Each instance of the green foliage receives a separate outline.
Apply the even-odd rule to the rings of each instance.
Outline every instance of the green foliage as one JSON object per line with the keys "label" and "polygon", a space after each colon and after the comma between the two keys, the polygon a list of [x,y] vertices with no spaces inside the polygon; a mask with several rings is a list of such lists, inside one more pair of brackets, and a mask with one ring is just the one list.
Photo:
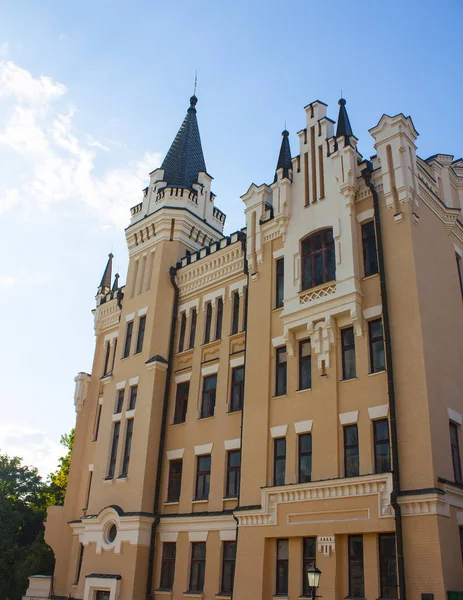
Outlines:
{"label": "green foliage", "polygon": [[49,480],[44,482],[35,467],[30,467],[22,464],[22,458],[0,454],[0,600],[20,600],[26,589],[29,575],[38,574],[53,574],[54,556],[50,547],[45,543],[43,522],[46,517],[47,505],[63,505],[67,484],[74,433],[73,429],[70,434],[63,435],[60,441],[67,449],[67,454],[59,459],[57,470],[49,475]]}

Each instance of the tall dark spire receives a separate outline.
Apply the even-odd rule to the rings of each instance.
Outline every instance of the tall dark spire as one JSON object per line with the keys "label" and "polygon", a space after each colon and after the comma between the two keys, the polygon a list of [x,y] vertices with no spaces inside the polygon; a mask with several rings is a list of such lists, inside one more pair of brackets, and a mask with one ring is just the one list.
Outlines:
{"label": "tall dark spire", "polygon": [[199,172],[206,172],[206,167],[203,154],[199,130],[196,115],[196,108],[197,98],[194,94],[190,99],[190,106],[183,122],[161,166],[164,171],[164,180],[170,186],[186,187],[191,189],[193,183],[197,181]]}
{"label": "tall dark spire", "polygon": [[116,272],[112,289],[112,291],[116,291],[118,288],[119,287],[118,282],[120,275],[117,273]]}
{"label": "tall dark spire", "polygon": [[283,169],[283,174],[282,178],[289,178],[289,171],[292,167],[292,163],[290,146],[289,141],[289,132],[285,129],[282,133],[282,139],[281,146],[275,173],[274,182],[278,181],[277,180],[277,172],[279,169]]}
{"label": "tall dark spire", "polygon": [[353,136],[353,133],[345,105],[346,105],[346,99],[341,98],[338,103],[340,107],[339,112],[336,134],[336,138],[344,136],[347,143],[347,137]]}
{"label": "tall dark spire", "polygon": [[111,252],[108,256],[108,260],[101,280],[98,290],[99,293],[105,293],[110,290],[111,286],[112,268],[112,263],[113,255]]}

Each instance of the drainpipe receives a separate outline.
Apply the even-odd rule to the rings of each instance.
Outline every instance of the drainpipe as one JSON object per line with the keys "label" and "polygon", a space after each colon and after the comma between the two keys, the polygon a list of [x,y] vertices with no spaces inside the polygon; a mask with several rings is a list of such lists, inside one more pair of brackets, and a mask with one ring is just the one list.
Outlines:
{"label": "drainpipe", "polygon": [[147,583],[146,595],[148,600],[152,599],[152,591],[154,563],[156,532],[157,526],[160,520],[159,515],[159,503],[162,475],[163,457],[167,423],[168,405],[170,390],[170,386],[172,375],[172,369],[174,349],[174,342],[178,310],[179,290],[175,280],[176,268],[171,266],[169,271],[170,281],[174,289],[174,299],[171,322],[171,328],[168,355],[168,364],[166,372],[166,377],[162,415],[157,466],[153,512],[155,516],[152,526],[150,544]]}
{"label": "drainpipe", "polygon": [[392,349],[388,305],[385,266],[383,247],[378,194],[372,181],[372,164],[367,160],[367,167],[361,172],[362,176],[373,197],[374,215],[377,243],[378,261],[383,314],[384,337],[387,369],[387,378],[391,435],[392,457],[392,469],[393,489],[391,493],[391,504],[394,510],[396,531],[397,561],[398,583],[400,600],[406,600],[405,570],[404,559],[402,517],[401,510],[398,500],[400,493],[400,477],[398,443],[394,378],[393,372]]}
{"label": "drainpipe", "polygon": [[[243,252],[244,266],[244,273],[247,277],[247,290],[245,296],[245,303],[244,310],[246,327],[245,332],[244,366],[244,381],[246,376],[247,345],[247,333],[249,322],[248,308],[249,300],[249,285],[250,281],[247,257],[246,254],[247,250],[245,234],[241,234],[241,244]],[[245,404],[244,399],[245,397],[243,393],[243,405],[241,413],[240,436],[240,441],[241,457],[242,455],[242,451],[244,412]],[[238,548],[239,524],[238,518],[233,513],[233,517],[236,523],[236,553]],[[238,507],[240,506],[241,486],[241,481],[240,484],[240,489],[238,495]],[[236,577],[236,568],[233,575],[235,584]],[[231,599],[233,600],[234,591],[232,591]]]}

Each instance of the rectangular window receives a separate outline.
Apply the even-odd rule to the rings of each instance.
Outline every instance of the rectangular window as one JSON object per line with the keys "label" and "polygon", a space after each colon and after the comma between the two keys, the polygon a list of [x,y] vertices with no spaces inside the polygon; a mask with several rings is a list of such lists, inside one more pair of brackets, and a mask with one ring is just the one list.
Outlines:
{"label": "rectangular window", "polygon": [[276,308],[282,307],[284,302],[284,258],[279,258],[276,262],[276,300],[275,304]]}
{"label": "rectangular window", "polygon": [[310,340],[306,340],[299,342],[299,390],[307,389],[311,389],[311,349]]}
{"label": "rectangular window", "polygon": [[378,273],[378,264],[376,242],[376,238],[374,221],[371,221],[362,225],[362,244],[363,248],[364,270],[365,277],[369,277]]}
{"label": "rectangular window", "polygon": [[247,331],[248,308],[248,291],[247,286],[244,290],[244,305],[243,326],[243,331]]}
{"label": "rectangular window", "polygon": [[232,371],[231,396],[230,401],[230,412],[240,411],[243,407],[244,393],[244,366],[233,368]]}
{"label": "rectangular window", "polygon": [[240,302],[240,298],[239,293],[235,291],[233,294],[232,317],[232,321],[231,334],[237,334],[239,329],[239,316]]}
{"label": "rectangular window", "polygon": [[109,363],[110,355],[110,344],[108,341],[106,344],[105,360],[104,363],[103,376],[107,374],[108,374]]}
{"label": "rectangular window", "polygon": [[358,429],[356,424],[352,425],[344,426],[344,465],[345,477],[359,476],[359,457],[358,434]]}
{"label": "rectangular window", "polygon": [[204,377],[203,381],[202,404],[201,409],[200,418],[206,418],[214,416],[215,405],[216,397],[217,375],[215,374],[208,376]]}
{"label": "rectangular window", "polygon": [[117,337],[114,341],[114,348],[112,356],[111,367],[111,371],[115,370],[114,369],[115,357],[116,359],[117,343],[118,342]]}
{"label": "rectangular window", "polygon": [[204,500],[208,499],[210,486],[211,466],[211,455],[203,455],[197,457],[196,491],[195,500]]}
{"label": "rectangular window", "polygon": [[215,339],[217,340],[221,339],[222,333],[223,311],[223,300],[220,296],[217,301],[217,305],[216,326]]}
{"label": "rectangular window", "polygon": [[181,490],[182,472],[182,459],[170,460],[169,463],[168,488],[167,495],[167,502],[179,502]]}
{"label": "rectangular window", "polygon": [[172,590],[173,586],[175,569],[176,549],[176,542],[163,542],[162,562],[161,567],[160,590]]}
{"label": "rectangular window", "polygon": [[197,312],[196,308],[193,308],[191,314],[190,334],[189,347],[189,349],[194,348],[195,342],[196,329],[197,319]]}
{"label": "rectangular window", "polygon": [[212,314],[212,305],[209,301],[206,306],[206,316],[205,325],[204,340],[204,344],[206,344],[210,342],[211,336]]}
{"label": "rectangular window", "polygon": [[116,464],[117,456],[117,452],[119,439],[120,429],[120,421],[114,423],[112,440],[110,456],[110,461],[108,473],[108,478],[113,478],[114,476]]}
{"label": "rectangular window", "polygon": [[221,593],[230,595],[233,591],[236,556],[236,541],[229,541],[227,542],[223,542],[222,549],[222,578]]}
{"label": "rectangular window", "polygon": [[83,561],[84,551],[84,546],[81,542],[79,545],[79,550],[77,563],[76,576],[75,580],[74,585],[77,585],[79,582],[81,571]]}
{"label": "rectangular window", "polygon": [[177,424],[185,422],[186,418],[188,401],[190,382],[182,382],[177,385],[176,398],[175,404],[174,419],[173,423]]}
{"label": "rectangular window", "polygon": [[382,473],[391,471],[390,451],[389,428],[388,419],[373,420],[374,438],[375,468],[375,473]]}
{"label": "rectangular window", "polygon": [[276,539],[277,547],[276,574],[276,595],[288,595],[288,578],[289,556],[289,548],[288,539]]}
{"label": "rectangular window", "polygon": [[299,483],[309,482],[311,481],[312,461],[312,437],[310,433],[306,433],[298,436],[298,479]]}
{"label": "rectangular window", "polygon": [[93,471],[89,471],[88,481],[87,486],[85,504],[85,506],[83,510],[87,510],[88,508],[89,500],[91,489],[93,475]]}
{"label": "rectangular window", "polygon": [[276,349],[276,378],[275,395],[278,396],[285,395],[287,390],[287,359],[286,346],[284,346]]}
{"label": "rectangular window", "polygon": [[273,485],[277,486],[285,484],[286,456],[286,438],[278,438],[274,440],[274,468]]}
{"label": "rectangular window", "polygon": [[307,575],[309,568],[316,566],[316,537],[311,537],[307,538],[303,538],[303,554],[302,577],[302,587],[304,596],[309,596],[311,593],[311,588],[309,587]]}
{"label": "rectangular window", "polygon": [[132,338],[133,332],[133,321],[127,322],[126,333],[124,348],[124,352],[122,358],[125,358],[129,356],[130,352]]}
{"label": "rectangular window", "polygon": [[126,429],[126,435],[124,451],[123,460],[122,466],[121,477],[126,477],[128,473],[129,462],[130,460],[131,448],[133,433],[134,418],[127,420]]}
{"label": "rectangular window", "polygon": [[460,454],[459,445],[459,429],[457,424],[451,422],[449,423],[450,431],[450,435],[453,469],[455,482],[462,483],[462,475]]}
{"label": "rectangular window", "polygon": [[135,409],[137,399],[138,389],[138,385],[135,385],[130,388],[130,396],[128,410],[132,410]]}
{"label": "rectangular window", "polygon": [[144,338],[146,323],[146,316],[141,316],[139,320],[138,331],[137,338],[136,349],[135,353],[140,353],[142,350],[143,346]]}
{"label": "rectangular window", "polygon": [[202,592],[204,587],[206,560],[206,542],[193,542],[191,550],[191,558],[190,579],[189,592]]}
{"label": "rectangular window", "polygon": [[179,341],[178,352],[182,352],[184,351],[184,347],[186,330],[186,325],[187,321],[186,312],[182,312],[181,316],[181,320],[179,337]]}
{"label": "rectangular window", "polygon": [[354,331],[353,326],[345,329],[341,330],[341,340],[342,362],[342,379],[345,380],[356,378],[356,367],[355,344]]}
{"label": "rectangular window", "polygon": [[95,426],[95,431],[93,441],[97,441],[98,437],[102,408],[102,404],[98,404],[97,411]]}
{"label": "rectangular window", "polygon": [[227,470],[226,493],[226,498],[239,498],[240,482],[241,460],[241,450],[232,450],[227,453]]}
{"label": "rectangular window", "polygon": [[349,581],[349,598],[364,598],[364,570],[363,547],[363,535],[348,535],[348,555],[349,567],[348,571]]}
{"label": "rectangular window", "polygon": [[456,253],[455,253],[459,278],[460,286],[461,293],[463,298],[463,270],[462,259],[460,255]]}
{"label": "rectangular window", "polygon": [[386,370],[385,369],[385,358],[384,351],[383,328],[381,318],[368,322],[369,330],[370,358],[370,372],[374,373]]}
{"label": "rectangular window", "polygon": [[389,534],[379,534],[379,551],[380,573],[380,594],[382,598],[398,598],[396,560],[396,549],[395,536],[394,532]]}
{"label": "rectangular window", "polygon": [[125,391],[126,390],[122,389],[118,391],[117,396],[115,411],[115,415],[121,413],[123,407]]}

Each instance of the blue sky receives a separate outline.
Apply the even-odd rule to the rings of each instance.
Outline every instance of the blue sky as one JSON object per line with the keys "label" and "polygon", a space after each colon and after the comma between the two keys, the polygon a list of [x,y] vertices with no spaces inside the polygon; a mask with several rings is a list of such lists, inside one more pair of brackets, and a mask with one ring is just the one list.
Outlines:
{"label": "blue sky", "polygon": [[251,183],[271,182],[285,121],[290,132],[293,155],[298,153],[296,132],[304,127],[304,106],[317,98],[328,104],[328,115],[336,120],[341,88],[360,150],[367,157],[374,152],[368,131],[383,114],[410,113],[419,132],[418,153],[424,157],[438,152],[463,155],[461,34],[462,0],[422,0],[369,2],[341,1],[208,0],[165,2],[142,0],[81,0],[77,2],[22,0],[2,0],[0,32],[0,302],[2,316],[0,450],[21,456],[44,474],[53,469],[60,454],[59,437],[74,425],[73,380],[78,371],[91,371],[94,342],[91,310],[108,252],[112,250],[124,282],[127,262],[123,228],[129,223],[129,207],[139,202],[150,171],[162,160],[183,119],[198,70],[198,117],[207,167],[213,177],[218,206],[227,214],[227,233],[244,225],[241,197]]}

